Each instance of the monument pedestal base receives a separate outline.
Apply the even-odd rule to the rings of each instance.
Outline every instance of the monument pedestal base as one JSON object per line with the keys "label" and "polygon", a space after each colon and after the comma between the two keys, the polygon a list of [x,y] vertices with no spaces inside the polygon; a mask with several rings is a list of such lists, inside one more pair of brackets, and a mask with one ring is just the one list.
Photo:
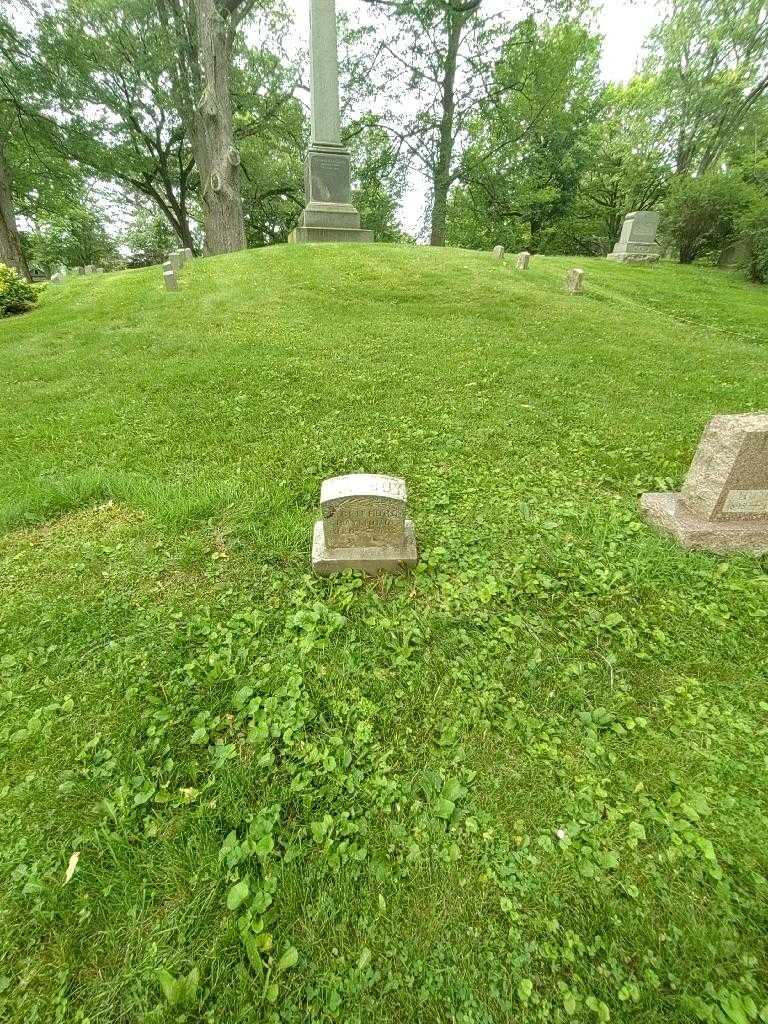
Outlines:
{"label": "monument pedestal base", "polygon": [[662,251],[656,246],[629,246],[625,249],[621,249],[616,246],[612,253],[608,253],[608,258],[615,263],[657,263],[662,257]]}
{"label": "monument pedestal base", "polygon": [[418,564],[418,554],[413,521],[405,519],[405,539],[403,545],[382,547],[354,547],[329,549],[325,542],[324,520],[317,521],[314,528],[312,554],[312,567],[315,573],[324,576],[335,574],[347,569],[360,570],[370,576],[401,573]]}
{"label": "monument pedestal base", "polygon": [[644,493],[640,501],[641,514],[646,521],[660,530],[673,536],[683,548],[725,554],[738,552],[758,555],[768,553],[768,519],[756,520],[710,520],[694,514],[686,506],[678,492]]}
{"label": "monument pedestal base", "polygon": [[309,151],[305,167],[305,184],[307,204],[299,219],[298,226],[289,234],[288,243],[327,242],[370,242],[374,240],[373,232],[361,229],[360,215],[351,202],[350,165],[350,153],[339,146],[322,146],[315,144]]}

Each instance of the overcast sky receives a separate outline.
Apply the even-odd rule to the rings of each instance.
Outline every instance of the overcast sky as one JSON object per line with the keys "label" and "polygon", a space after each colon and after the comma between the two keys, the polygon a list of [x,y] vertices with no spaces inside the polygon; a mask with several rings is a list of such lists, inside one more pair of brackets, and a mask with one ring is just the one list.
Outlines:
{"label": "overcast sky", "polygon": [[[603,8],[599,20],[600,30],[603,36],[602,73],[606,81],[625,82],[632,76],[642,49],[644,39],[659,19],[663,0],[603,0]],[[426,183],[419,175],[413,174],[409,183],[409,192],[401,212],[401,219],[406,230],[416,233],[420,226],[424,211]],[[296,46],[308,46],[308,15],[310,0],[286,0],[288,7],[293,10],[297,30]],[[494,12],[518,13],[519,5],[513,0],[485,0],[484,9]],[[353,17],[365,7],[365,0],[337,0],[337,11],[347,13]]]}

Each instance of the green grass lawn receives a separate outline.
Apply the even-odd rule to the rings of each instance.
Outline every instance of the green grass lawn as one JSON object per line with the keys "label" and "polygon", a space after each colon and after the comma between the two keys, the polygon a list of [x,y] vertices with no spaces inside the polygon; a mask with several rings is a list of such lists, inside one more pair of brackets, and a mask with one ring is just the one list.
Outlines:
{"label": "green grass lawn", "polygon": [[[629,268],[603,261],[534,258],[527,274],[482,253],[379,246],[282,247],[199,261],[183,270],[179,293],[164,293],[160,268],[72,280],[46,290],[37,311],[0,323],[0,1020],[28,1024],[156,1021],[488,1024],[567,1021],[750,1024],[768,1017],[768,559],[687,554],[639,521],[638,493],[680,486],[702,429],[712,414],[768,409],[768,293],[732,273],[690,267]],[[309,571],[310,536],[323,477],[360,470],[405,476],[423,561],[402,579],[314,578]],[[587,295],[565,294],[565,271],[577,262],[587,270]]]}

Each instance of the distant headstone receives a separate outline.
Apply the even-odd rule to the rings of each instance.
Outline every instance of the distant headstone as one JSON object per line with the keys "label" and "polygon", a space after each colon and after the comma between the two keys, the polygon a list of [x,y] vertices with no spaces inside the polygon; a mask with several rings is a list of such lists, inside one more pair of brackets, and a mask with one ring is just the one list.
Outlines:
{"label": "distant headstone", "polygon": [[64,279],[64,275],[60,271],[51,275],[50,282],[52,284],[58,284],[62,283]]}
{"label": "distant headstone", "polygon": [[95,266],[93,265],[86,265],[84,268],[84,273],[88,275],[92,274],[95,270]]}
{"label": "distant headstone", "polygon": [[681,492],[647,493],[641,496],[641,512],[648,522],[675,537],[684,548],[720,553],[741,552],[760,554],[768,552],[768,413],[715,416],[705,429]]}
{"label": "distant headstone", "polygon": [[578,268],[573,268],[568,271],[567,280],[567,289],[570,294],[580,294],[584,292],[585,271]]}
{"label": "distant headstone", "polygon": [[79,276],[82,276],[85,272],[85,268],[81,266],[78,266],[74,268],[74,273]]}
{"label": "distant headstone", "polygon": [[608,259],[616,262],[645,264],[658,262],[661,256],[661,249],[656,240],[660,217],[658,213],[651,211],[639,211],[628,214],[624,221],[620,238]]}
{"label": "distant headstone", "polygon": [[517,257],[517,270],[528,270],[530,263],[530,252],[524,251],[519,253]]}
{"label": "distant headstone", "polygon": [[321,575],[330,575],[348,569],[359,569],[371,576],[399,573],[417,564],[418,558],[413,523],[406,518],[406,486],[404,480],[391,476],[372,474],[352,474],[328,479],[322,483],[320,496],[322,519],[315,524],[313,540],[312,565],[315,572]]}
{"label": "distant headstone", "polygon": [[499,245],[494,247],[493,252],[494,257],[499,260],[503,260],[505,254],[505,250],[503,246]]}
{"label": "distant headstone", "polygon": [[173,270],[177,272],[181,270],[185,261],[184,257],[178,249],[169,254],[168,262],[172,265]]}
{"label": "distant headstone", "polygon": [[103,267],[95,267],[93,272],[96,274],[101,274],[105,272]]}
{"label": "distant headstone", "polygon": [[741,239],[730,243],[722,251],[718,263],[719,267],[724,268],[736,268],[742,266],[749,260],[751,253],[751,246],[748,239]]}
{"label": "distant headstone", "polygon": [[193,259],[193,252],[191,248],[188,247],[180,250],[184,257],[186,263]]}
{"label": "distant headstone", "polygon": [[164,282],[166,290],[173,291],[178,290],[178,282],[173,268],[168,270],[164,270],[163,274]]}

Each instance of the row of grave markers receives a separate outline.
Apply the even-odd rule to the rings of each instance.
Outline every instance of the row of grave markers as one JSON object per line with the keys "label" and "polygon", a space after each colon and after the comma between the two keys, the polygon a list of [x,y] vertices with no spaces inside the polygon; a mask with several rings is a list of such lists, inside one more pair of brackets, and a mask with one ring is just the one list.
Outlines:
{"label": "row of grave markers", "polygon": [[105,273],[104,268],[93,265],[77,266],[71,270],[63,266],[58,271],[51,275],[50,284],[58,284],[63,282],[67,276],[81,276]]}
{"label": "row of grave markers", "polygon": [[[640,512],[647,522],[673,537],[683,548],[723,554],[744,553],[759,555],[768,553],[768,413],[714,416],[703,433],[681,492],[647,493],[640,498]],[[322,517],[314,526],[311,564],[316,574],[328,576],[351,568],[372,576],[400,573],[418,564],[418,555],[414,525],[406,516],[407,496],[405,480],[380,474],[352,474],[326,479],[321,486],[320,501]]]}
{"label": "row of grave markers", "polygon": [[[582,294],[584,291],[584,284],[586,276],[585,271],[579,268],[572,268],[567,272],[566,281],[566,287],[569,293],[574,294]],[[527,271],[530,267],[531,253],[524,251],[517,254],[516,263],[516,267],[518,271]],[[498,245],[493,250],[494,257],[500,261],[503,261],[505,254],[504,246]]]}
{"label": "row of grave markers", "polygon": [[178,281],[177,274],[185,264],[193,259],[193,253],[190,247],[175,250],[169,254],[169,258],[162,266],[164,283],[166,290],[173,291],[178,291]]}

